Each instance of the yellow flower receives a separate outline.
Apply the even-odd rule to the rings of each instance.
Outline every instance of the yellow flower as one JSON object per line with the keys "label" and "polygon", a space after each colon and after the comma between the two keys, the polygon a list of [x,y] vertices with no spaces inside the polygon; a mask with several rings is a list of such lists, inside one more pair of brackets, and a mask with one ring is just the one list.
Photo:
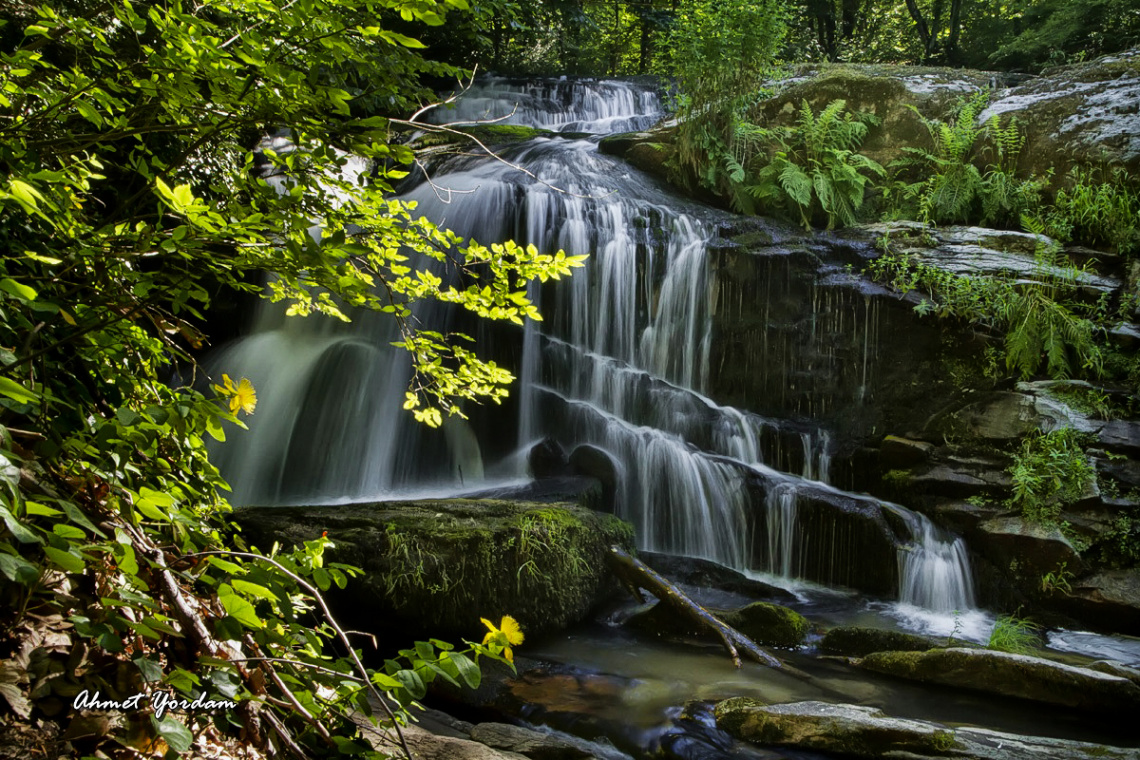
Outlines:
{"label": "yellow flower", "polygon": [[243,411],[248,415],[254,412],[257,402],[256,392],[252,384],[248,379],[243,377],[236,385],[227,374],[223,374],[223,385],[213,385],[214,389],[221,394],[230,396],[229,405],[232,414],[236,414],[239,410]]}
{"label": "yellow flower", "polygon": [[489,644],[501,646],[504,659],[508,662],[513,662],[513,653],[510,647],[522,644],[525,638],[517,621],[512,616],[503,616],[498,627],[485,618],[481,618],[481,622],[489,629],[482,642],[485,647]]}
{"label": "yellow flower", "polygon": [[522,644],[524,640],[524,636],[518,623],[512,616],[504,616],[500,623],[500,630],[506,637],[509,644],[513,646],[517,646]]}

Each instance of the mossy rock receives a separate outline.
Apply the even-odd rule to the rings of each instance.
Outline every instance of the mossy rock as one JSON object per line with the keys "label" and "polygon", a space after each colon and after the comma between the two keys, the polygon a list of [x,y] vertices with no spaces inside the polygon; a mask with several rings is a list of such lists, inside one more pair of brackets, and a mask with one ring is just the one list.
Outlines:
{"label": "mossy rock", "polygon": [[561,629],[582,619],[611,583],[604,559],[611,544],[630,550],[633,544],[632,527],[615,517],[566,504],[454,499],[449,500],[310,507],[245,508],[234,516],[250,543],[267,550],[275,541],[289,547],[326,533],[335,545],[329,559],[363,568],[364,573],[339,595],[341,610],[358,624],[391,629],[395,621],[409,633],[473,638],[482,636],[481,617],[496,621],[505,614],[515,617],[528,635]]}
{"label": "mossy rock", "polygon": [[[779,605],[762,602],[756,602],[743,607],[731,610],[708,610],[725,623],[752,639],[756,644],[779,647],[795,647],[802,644],[811,624],[796,611]],[[698,626],[669,606],[658,602],[652,607],[630,617],[626,624],[641,631],[666,638],[692,637],[714,639],[714,635],[706,628]]]}
{"label": "mossy rock", "polygon": [[858,657],[862,657],[874,652],[893,651],[926,651],[940,646],[940,642],[930,637],[898,631],[855,626],[841,626],[827,631],[820,644],[820,649],[830,654]]}
{"label": "mossy rock", "polygon": [[1140,708],[1140,688],[1126,678],[1031,656],[982,649],[951,648],[917,652],[879,652],[868,655],[859,662],[861,668],[897,677],[1089,711],[1119,714],[1135,714]]}
{"label": "mossy rock", "polygon": [[473,137],[488,146],[496,146],[522,142],[539,137],[551,137],[557,134],[552,131],[523,125],[501,124],[455,126],[448,132],[436,131],[428,131],[418,136],[410,145],[414,150],[421,150],[451,146],[459,146],[474,145],[468,136]]}
{"label": "mossy rock", "polygon": [[936,724],[890,717],[874,707],[824,703],[815,701],[768,705],[746,698],[733,698],[717,704],[715,711],[717,727],[740,739],[762,745],[777,745],[849,756],[874,758],[898,755],[909,757],[939,756],[951,754],[960,747],[952,731]]}
{"label": "mossy rock", "polygon": [[755,602],[741,608],[720,613],[722,620],[759,644],[781,647],[796,647],[801,645],[810,628],[810,622],[796,611],[780,605],[763,602]]}

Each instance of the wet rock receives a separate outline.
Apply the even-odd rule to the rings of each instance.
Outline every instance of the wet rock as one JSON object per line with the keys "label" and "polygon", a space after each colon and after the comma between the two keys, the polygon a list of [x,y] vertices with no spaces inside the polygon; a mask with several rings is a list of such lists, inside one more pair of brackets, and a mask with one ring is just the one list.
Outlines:
{"label": "wet rock", "polygon": [[530,729],[503,723],[479,723],[472,727],[470,734],[472,740],[496,749],[505,750],[525,756],[535,760],[576,760],[593,756],[589,750],[569,740]]}
{"label": "wet rock", "polygon": [[[895,595],[899,589],[897,550],[910,542],[909,530],[876,499],[838,492],[833,489],[808,483],[798,484],[793,493],[777,480],[755,484],[762,494],[752,498],[769,501],[769,509],[779,509],[783,521],[794,521],[794,539],[786,575],[833,585],[840,585],[882,595]],[[772,546],[780,543],[768,537],[774,525],[771,521],[755,521],[753,542],[755,567],[776,567],[779,573],[786,558],[768,556]]]}
{"label": "wet rock", "polygon": [[1005,120],[1015,116],[1026,135],[1026,143],[1019,156],[1019,168],[1027,174],[1043,175],[1052,168],[1060,178],[1071,164],[1120,163],[1130,172],[1140,169],[1140,65],[1134,59],[1110,56],[1091,62],[1062,67],[997,94],[986,110],[979,115],[979,124],[995,115]]}
{"label": "wet rock", "polygon": [[[413,724],[402,728],[402,732],[412,754],[418,760],[526,760],[527,756],[513,752],[495,749],[478,742],[457,737],[437,735]],[[364,738],[378,750],[382,752],[391,752],[391,740],[386,734],[366,720],[357,722]]]}
{"label": "wet rock", "polygon": [[[730,610],[712,609],[708,611],[758,644],[781,647],[796,647],[802,643],[810,627],[809,623],[801,614],[783,606],[761,602],[757,602],[741,608]],[[648,609],[635,613],[626,621],[627,625],[650,634],[670,638],[693,637],[703,639],[715,640],[715,635],[706,628],[695,624],[668,605],[659,602]]]}
{"label": "wet rock", "polygon": [[874,652],[893,651],[926,651],[944,645],[946,640],[899,631],[855,626],[841,626],[827,631],[819,645],[821,650],[830,654],[858,657],[862,657]]}
{"label": "wet rock", "polygon": [[881,757],[890,753],[911,753],[923,756],[949,754],[949,750],[958,748],[952,732],[936,724],[889,717],[879,709],[863,706],[830,704],[821,702],[801,702],[768,706],[749,698],[733,698],[716,704],[717,726],[735,736],[757,744],[786,746],[858,757]]}
{"label": "wet rock", "polygon": [[709,560],[697,558],[677,556],[639,550],[638,558],[651,568],[673,582],[703,588],[712,588],[780,603],[794,602],[797,598],[792,593],[773,585],[749,578],[741,573]]}
{"label": "wet rock", "polygon": [[1072,583],[1071,591],[1054,599],[1054,603],[1063,610],[1100,629],[1140,636],[1140,568],[1129,569],[1104,571]]}
{"label": "wet rock", "polygon": [[739,609],[727,611],[718,611],[718,616],[727,624],[733,627],[759,644],[780,647],[796,647],[802,644],[810,626],[808,620],[794,610],[778,605],[761,602],[755,602]]}
{"label": "wet rock", "polygon": [[962,462],[943,462],[929,465],[902,476],[903,483],[912,492],[919,492],[941,497],[964,498],[994,492],[1009,486],[1009,479],[1001,468]]}
{"label": "wet rock", "polygon": [[967,439],[980,439],[999,443],[1008,442],[1039,430],[1049,431],[1065,427],[1075,428],[1080,432],[1097,432],[1105,423],[1091,421],[1059,401],[1027,393],[998,392],[989,394],[956,410],[936,416],[927,424],[927,432]]}
{"label": "wet rock", "polygon": [[331,595],[341,616],[383,635],[398,627],[402,640],[421,633],[435,636],[477,638],[484,632],[479,617],[497,620],[505,613],[514,616],[528,635],[561,628],[581,620],[612,583],[604,562],[611,544],[632,548],[632,528],[615,517],[576,506],[503,501],[447,500],[311,507],[244,508],[233,516],[251,545],[267,548],[277,541],[287,548],[326,534],[334,543],[328,559],[361,567],[365,571],[345,591]]}
{"label": "wet rock", "polygon": [[887,469],[909,468],[928,460],[935,449],[934,445],[926,442],[913,440],[891,435],[887,435],[880,446],[882,466]]}
{"label": "wet rock", "polygon": [[1140,687],[1140,670],[1126,666],[1118,662],[1107,660],[1100,660],[1090,664],[1089,667],[1094,670],[1112,675],[1123,677]]}
{"label": "wet rock", "polygon": [[974,534],[970,536],[972,546],[1000,567],[1009,567],[1014,575],[1027,578],[1032,584],[1047,573],[1060,571],[1063,566],[1070,572],[1079,573],[1084,565],[1077,551],[1057,526],[1032,522],[1016,516],[1005,516],[987,520],[979,524]]}
{"label": "wet rock", "polygon": [[1127,713],[1140,709],[1140,688],[1125,678],[1030,656],[980,649],[951,648],[917,652],[879,652],[868,655],[857,663],[863,669],[907,679],[967,689],[1094,712]]}
{"label": "wet rock", "polygon": [[1134,456],[1140,455],[1140,421],[1132,420],[1115,420],[1104,423],[1099,432],[1098,440],[1101,446],[1111,451]]}
{"label": "wet rock", "polygon": [[528,467],[533,477],[539,479],[569,475],[571,471],[567,455],[559,443],[551,438],[545,438],[530,449],[527,456]]}
{"label": "wet rock", "polygon": [[977,528],[980,523],[993,518],[1005,510],[1001,507],[990,504],[977,504],[965,501],[955,500],[936,504],[933,508],[933,512],[939,522],[959,534],[970,534]]}
{"label": "wet rock", "polygon": [[601,485],[601,510],[613,513],[614,508],[614,500],[619,481],[618,468],[612,457],[600,448],[586,444],[577,446],[571,453],[568,464],[575,474],[592,478],[598,481]]}

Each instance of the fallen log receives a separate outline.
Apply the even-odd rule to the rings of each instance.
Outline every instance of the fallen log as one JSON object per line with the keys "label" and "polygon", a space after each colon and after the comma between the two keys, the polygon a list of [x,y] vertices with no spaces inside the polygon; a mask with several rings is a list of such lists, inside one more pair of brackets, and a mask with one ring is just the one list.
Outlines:
{"label": "fallen log", "polygon": [[775,668],[785,668],[783,663],[763,650],[749,638],[723,622],[692,600],[678,588],[653,570],[617,546],[612,546],[607,559],[612,570],[625,585],[633,590],[635,598],[641,599],[636,589],[641,588],[656,596],[662,603],[668,605],[700,627],[709,629],[720,639],[738,668],[742,667],[741,652],[760,664]]}

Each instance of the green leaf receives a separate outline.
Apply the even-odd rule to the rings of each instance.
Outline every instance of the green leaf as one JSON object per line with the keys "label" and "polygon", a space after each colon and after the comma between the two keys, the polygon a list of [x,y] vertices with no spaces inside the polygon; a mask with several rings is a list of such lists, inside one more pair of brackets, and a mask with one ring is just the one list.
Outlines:
{"label": "green leaf", "polygon": [[133,661],[138,668],[145,682],[155,683],[163,680],[163,668],[157,661],[141,656],[134,659]]}
{"label": "green leaf", "polygon": [[234,589],[241,592],[263,599],[271,601],[278,601],[277,595],[267,588],[261,585],[235,578],[231,582]]}
{"label": "green leaf", "polygon": [[40,395],[28,389],[22,385],[6,377],[0,377],[0,393],[21,403],[33,403],[39,401]]}
{"label": "green leaf", "polygon": [[21,557],[0,552],[0,570],[10,581],[20,583],[24,585],[31,585],[40,577],[39,568]]}
{"label": "green leaf", "polygon": [[36,290],[31,287],[15,281],[10,278],[0,279],[0,289],[18,299],[27,302],[34,301],[38,295]]}
{"label": "green leaf", "polygon": [[223,583],[219,587],[218,593],[219,599],[228,615],[247,627],[257,629],[265,628],[265,623],[257,614],[252,604],[243,598],[235,594],[231,586]]}
{"label": "green leaf", "polygon": [[44,546],[44,553],[57,565],[69,573],[84,573],[86,566],[84,560],[74,550],[68,551],[61,550],[50,546]]}
{"label": "green leaf", "polygon": [[0,504],[0,516],[8,530],[18,542],[25,544],[34,543],[43,543],[43,540],[35,533],[25,526],[4,506]]}
{"label": "green leaf", "polygon": [[459,673],[469,688],[475,689],[479,687],[482,675],[479,666],[464,654],[453,652],[449,652],[448,657],[451,662],[455,664],[458,669]]}
{"label": "green leaf", "polygon": [[161,720],[151,716],[152,723],[157,731],[173,750],[180,753],[188,751],[193,745],[193,735],[183,723],[168,712]]}

